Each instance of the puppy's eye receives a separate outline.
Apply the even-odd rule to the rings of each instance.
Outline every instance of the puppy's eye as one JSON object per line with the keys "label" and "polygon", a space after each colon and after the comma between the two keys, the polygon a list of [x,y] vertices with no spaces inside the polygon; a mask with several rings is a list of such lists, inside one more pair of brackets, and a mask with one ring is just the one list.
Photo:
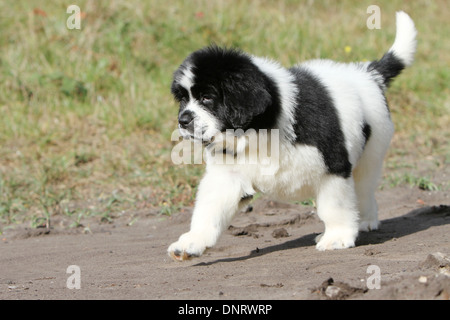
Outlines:
{"label": "puppy's eye", "polygon": [[204,104],[211,104],[213,102],[213,98],[211,96],[205,95],[206,96],[202,96],[201,99],[201,103]]}
{"label": "puppy's eye", "polygon": [[188,102],[188,98],[184,97],[181,97],[179,100],[180,104],[183,105],[187,104]]}

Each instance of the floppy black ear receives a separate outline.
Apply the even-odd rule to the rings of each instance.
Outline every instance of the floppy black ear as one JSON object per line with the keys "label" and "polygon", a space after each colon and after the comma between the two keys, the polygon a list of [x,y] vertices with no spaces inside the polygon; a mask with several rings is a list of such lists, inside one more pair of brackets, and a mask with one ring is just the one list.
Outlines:
{"label": "floppy black ear", "polygon": [[264,113],[272,103],[272,97],[268,90],[264,79],[249,75],[241,74],[243,75],[234,75],[222,82],[223,99],[227,114],[225,116],[229,123],[236,129],[240,128],[244,129],[248,128],[254,118]]}

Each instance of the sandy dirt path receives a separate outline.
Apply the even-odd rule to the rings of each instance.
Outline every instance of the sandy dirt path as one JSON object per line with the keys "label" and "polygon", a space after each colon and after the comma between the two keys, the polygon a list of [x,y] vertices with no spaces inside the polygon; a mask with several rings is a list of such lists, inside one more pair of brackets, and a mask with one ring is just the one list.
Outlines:
{"label": "sandy dirt path", "polygon": [[[181,263],[173,261],[166,255],[167,246],[188,229],[192,208],[171,216],[143,215],[131,227],[119,218],[111,224],[102,224],[95,221],[90,225],[91,233],[85,234],[73,229],[55,227],[48,232],[44,229],[31,229],[19,226],[4,233],[0,242],[0,299],[448,299],[450,292],[450,200],[448,191],[424,191],[417,188],[399,187],[377,193],[382,224],[380,230],[361,234],[354,249],[320,252],[314,248],[314,237],[324,229],[311,207],[275,202],[263,198],[256,201],[251,211],[239,213],[232,222],[232,226],[221,237],[216,247],[208,250],[202,257]],[[67,273],[67,268],[72,265],[79,266],[80,289],[68,289],[67,279],[79,273]],[[69,287],[77,285],[73,277],[69,280]]]}

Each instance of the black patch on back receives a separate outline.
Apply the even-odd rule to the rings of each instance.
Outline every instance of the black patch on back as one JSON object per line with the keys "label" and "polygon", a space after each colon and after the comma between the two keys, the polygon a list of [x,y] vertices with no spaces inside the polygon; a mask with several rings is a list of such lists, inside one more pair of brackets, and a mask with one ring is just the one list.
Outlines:
{"label": "black patch on back", "polygon": [[348,178],[351,174],[352,166],[348,158],[348,152],[346,148],[344,136],[340,126],[339,118],[332,99],[326,87],[313,75],[309,71],[299,67],[288,69],[295,77],[299,92],[297,96],[297,103],[295,111],[295,122],[294,129],[296,136],[296,143],[314,146],[318,148],[322,155],[326,166],[329,173]]}
{"label": "black patch on back", "polygon": [[383,76],[385,85],[389,86],[391,81],[394,77],[398,76],[405,67],[401,60],[397,58],[393,52],[388,52],[379,60],[375,60],[369,64],[367,69],[370,73],[370,71],[375,70]]}

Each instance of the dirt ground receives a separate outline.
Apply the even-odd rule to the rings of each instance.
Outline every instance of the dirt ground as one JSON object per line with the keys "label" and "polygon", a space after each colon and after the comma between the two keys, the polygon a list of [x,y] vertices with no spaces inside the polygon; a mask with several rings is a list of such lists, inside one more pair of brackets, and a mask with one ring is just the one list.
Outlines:
{"label": "dirt ground", "polygon": [[[202,257],[184,262],[171,261],[166,252],[167,246],[188,230],[192,208],[187,208],[169,217],[147,212],[142,213],[131,226],[124,217],[118,217],[111,223],[89,222],[90,232],[84,233],[82,228],[68,228],[55,220],[51,229],[31,229],[24,226],[6,230],[0,241],[0,299],[290,299],[450,299],[450,194],[448,190],[428,191],[405,186],[378,191],[377,198],[380,209],[381,228],[377,231],[360,234],[355,248],[335,251],[320,252],[315,249],[314,237],[324,230],[312,207],[276,202],[262,197],[254,202],[251,210],[239,213],[214,248],[208,250]],[[75,285],[74,276],[79,276],[80,289],[68,289]],[[79,266],[79,271],[66,273],[70,265]],[[448,179],[443,172],[441,179]]]}

